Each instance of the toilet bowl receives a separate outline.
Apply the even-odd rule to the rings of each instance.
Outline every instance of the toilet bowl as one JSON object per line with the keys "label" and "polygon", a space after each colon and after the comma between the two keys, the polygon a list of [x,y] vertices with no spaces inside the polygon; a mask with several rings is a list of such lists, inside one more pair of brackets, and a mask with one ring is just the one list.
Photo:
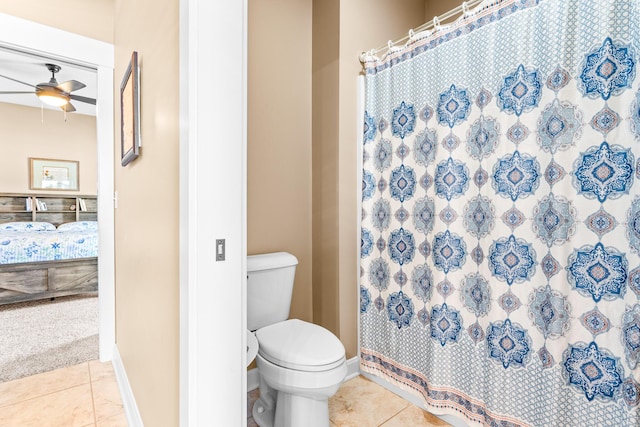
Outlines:
{"label": "toilet bowl", "polygon": [[285,252],[253,255],[247,257],[247,326],[250,331],[254,331],[258,344],[256,360],[260,381],[260,398],[255,402],[252,412],[254,420],[260,427],[329,427],[328,400],[337,391],[347,374],[347,370],[344,346],[334,334],[320,326],[297,319],[288,319],[297,261],[296,257]]}
{"label": "toilet bowl", "polygon": [[347,374],[346,358],[343,345],[331,332],[317,325],[296,319],[291,319],[257,330],[256,335],[260,347],[256,359],[260,379],[260,397],[254,405],[252,413],[254,419],[260,427],[329,427],[328,398],[335,394]]}

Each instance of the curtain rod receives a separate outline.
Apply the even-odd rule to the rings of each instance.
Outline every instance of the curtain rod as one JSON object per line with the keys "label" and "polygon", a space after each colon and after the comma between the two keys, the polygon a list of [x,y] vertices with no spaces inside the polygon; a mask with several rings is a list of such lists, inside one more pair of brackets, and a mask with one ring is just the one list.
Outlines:
{"label": "curtain rod", "polygon": [[407,35],[397,40],[393,41],[389,40],[386,44],[367,52],[363,52],[360,56],[360,60],[362,63],[367,55],[374,55],[386,49],[388,49],[411,38],[416,33],[440,26],[440,22],[448,19],[461,13],[465,14],[465,15],[469,13],[469,9],[485,1],[486,0],[470,0],[468,1],[463,1],[461,5],[439,16],[435,16],[433,20],[421,25],[415,29],[411,29]]}

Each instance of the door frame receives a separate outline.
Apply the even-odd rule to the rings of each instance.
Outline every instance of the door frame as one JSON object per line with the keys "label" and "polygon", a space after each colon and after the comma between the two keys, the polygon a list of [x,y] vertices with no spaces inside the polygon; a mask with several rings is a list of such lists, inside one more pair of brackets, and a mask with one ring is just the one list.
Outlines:
{"label": "door frame", "polygon": [[[184,427],[212,425],[244,425],[247,418],[246,337],[246,153],[247,29],[247,0],[180,0],[180,306],[180,425]],[[226,239],[226,257],[225,261],[216,261],[216,239]]]}
{"label": "door frame", "polygon": [[97,164],[98,183],[97,192],[98,201],[99,243],[98,269],[99,291],[99,352],[101,361],[111,360],[115,344],[115,296],[114,273],[114,148],[114,119],[113,115],[114,95],[113,75],[114,71],[114,48],[112,44],[79,35],[12,16],[0,13],[0,47],[81,65],[96,70],[97,91],[96,116]]}

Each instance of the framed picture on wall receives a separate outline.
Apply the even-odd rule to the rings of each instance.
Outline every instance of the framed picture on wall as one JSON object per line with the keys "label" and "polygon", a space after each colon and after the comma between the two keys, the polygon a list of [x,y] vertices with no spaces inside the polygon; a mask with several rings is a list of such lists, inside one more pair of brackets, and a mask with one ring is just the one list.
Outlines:
{"label": "framed picture on wall", "polygon": [[134,51],[122,81],[120,88],[121,131],[121,165],[125,166],[138,157],[140,153],[140,92],[140,82],[138,62],[138,53]]}
{"label": "framed picture on wall", "polygon": [[29,158],[29,171],[30,176],[29,183],[29,188],[33,190],[66,190],[79,191],[79,161],[34,158]]}

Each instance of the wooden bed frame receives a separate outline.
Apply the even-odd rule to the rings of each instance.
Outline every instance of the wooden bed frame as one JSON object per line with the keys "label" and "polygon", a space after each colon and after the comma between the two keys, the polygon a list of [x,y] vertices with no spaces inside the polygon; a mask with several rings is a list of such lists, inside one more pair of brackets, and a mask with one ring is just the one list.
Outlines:
{"label": "wooden bed frame", "polygon": [[[97,257],[77,259],[7,264],[0,264],[0,305],[87,293],[98,293]],[[62,223],[77,221],[97,221],[97,199],[95,195],[35,194],[0,193],[0,223],[30,221],[40,221],[49,222],[57,227]],[[36,199],[46,202],[48,210],[25,210],[26,199],[31,199],[32,206],[36,206]]]}
{"label": "wooden bed frame", "polygon": [[0,305],[12,303],[36,300],[87,293],[98,293],[97,257],[77,259],[0,265]]}

